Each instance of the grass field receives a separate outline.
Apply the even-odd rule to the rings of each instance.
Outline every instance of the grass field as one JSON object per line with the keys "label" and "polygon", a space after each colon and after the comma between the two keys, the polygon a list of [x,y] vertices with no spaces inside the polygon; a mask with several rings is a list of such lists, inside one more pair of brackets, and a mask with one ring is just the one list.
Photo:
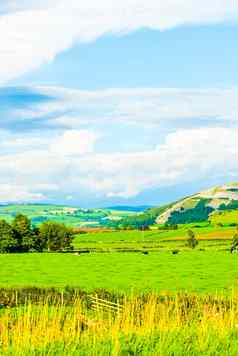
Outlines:
{"label": "grass field", "polygon": [[[0,355],[43,356],[47,355],[92,356],[138,356],[197,356],[201,355],[212,356],[236,356],[238,352],[238,255],[230,253],[231,240],[237,231],[236,227],[211,225],[206,223],[179,226],[177,230],[158,230],[157,226],[148,231],[111,231],[83,233],[76,235],[74,242],[74,249],[91,253],[48,253],[6,254],[0,255]],[[192,229],[200,243],[194,251],[187,246],[187,230]],[[103,297],[103,308],[91,304],[91,295]],[[110,304],[120,302],[120,307]],[[176,249],[179,254],[172,254]]]}
{"label": "grass field", "polygon": [[184,290],[190,292],[205,293],[228,292],[232,287],[236,288],[238,284],[238,257],[227,252],[203,251],[184,251],[178,255],[174,255],[168,252],[152,253],[145,255],[138,253],[94,253],[77,256],[70,254],[22,254],[0,255],[0,287],[27,287],[31,286],[64,288],[66,286],[79,287],[86,290],[92,290],[96,288],[104,288],[110,290],[129,292],[133,289],[139,292],[143,292],[152,290],[159,292],[174,292]]}
{"label": "grass field", "polygon": [[88,250],[96,252],[105,251],[105,252],[120,251],[146,250],[151,251],[160,251],[169,250],[177,248],[182,249],[186,249],[187,232],[189,227],[196,233],[196,237],[199,241],[199,248],[207,249],[220,250],[228,249],[231,245],[231,241],[234,235],[237,231],[235,227],[219,227],[210,226],[194,227],[194,225],[185,225],[176,230],[165,231],[156,229],[148,231],[131,231],[97,232],[77,235],[74,240],[74,246],[76,250]]}

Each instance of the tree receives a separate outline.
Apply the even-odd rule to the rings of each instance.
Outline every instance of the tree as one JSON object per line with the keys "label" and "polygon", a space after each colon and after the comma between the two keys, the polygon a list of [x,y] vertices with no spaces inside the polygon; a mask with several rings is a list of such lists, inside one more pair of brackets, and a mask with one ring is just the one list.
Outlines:
{"label": "tree", "polygon": [[18,242],[15,236],[14,230],[13,229],[11,225],[9,224],[4,220],[0,220],[0,252],[3,253],[16,252],[18,247]]}
{"label": "tree", "polygon": [[45,242],[42,238],[40,232],[40,228],[36,226],[34,226],[32,230],[33,238],[32,236],[33,242],[32,249],[35,251],[39,252],[43,252],[45,248]]}
{"label": "tree", "polygon": [[238,246],[238,234],[236,233],[233,238],[232,242],[231,251],[232,252],[236,251]]}
{"label": "tree", "polygon": [[73,237],[73,233],[72,230],[67,227],[63,224],[58,223],[49,221],[44,223],[40,226],[40,237],[43,247],[49,251],[61,251],[71,249],[72,247],[71,245]]}
{"label": "tree", "polygon": [[34,248],[34,236],[31,224],[31,220],[26,216],[22,214],[17,214],[14,220],[13,219],[12,227],[14,231],[16,239],[17,239],[18,243],[18,248],[19,252],[27,252],[32,249]]}
{"label": "tree", "polygon": [[195,235],[193,231],[192,230],[188,230],[187,235],[188,233],[188,238],[187,242],[188,246],[189,247],[193,249],[198,245],[198,241],[195,237]]}

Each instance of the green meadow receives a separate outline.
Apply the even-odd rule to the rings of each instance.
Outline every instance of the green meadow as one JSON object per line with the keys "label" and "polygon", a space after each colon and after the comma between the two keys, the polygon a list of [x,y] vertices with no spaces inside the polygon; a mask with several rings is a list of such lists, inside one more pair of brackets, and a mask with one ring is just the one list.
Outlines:
{"label": "green meadow", "polygon": [[191,224],[182,225],[176,230],[158,230],[158,228],[146,231],[140,231],[136,230],[130,231],[94,232],[85,234],[79,234],[75,236],[73,244],[76,250],[87,250],[93,252],[104,252],[131,251],[135,250],[140,251],[148,250],[149,251],[162,251],[176,249],[186,249],[187,233],[188,229],[192,229],[194,232],[196,237],[199,241],[199,248],[205,248],[211,250],[219,250],[230,249],[231,241],[237,230],[235,227],[225,226],[213,226],[206,224],[197,225]]}
{"label": "green meadow", "polygon": [[170,252],[153,252],[146,255],[139,253],[94,253],[77,255],[71,254],[13,254],[0,256],[0,286],[13,288],[20,287],[54,287],[63,289],[67,286],[74,287],[89,291],[100,288],[112,291],[125,292],[138,291],[139,293],[151,291],[173,293],[177,291],[184,291],[194,293],[227,293],[238,286],[238,256],[231,254],[227,251],[183,251],[175,256]]}
{"label": "green meadow", "polygon": [[[128,230],[92,229],[73,229],[74,238],[69,251],[54,252],[0,253],[0,355],[22,356],[51,355],[99,356],[158,355],[162,356],[237,355],[238,285],[238,254],[232,254],[230,250],[235,236],[238,230],[228,219],[222,223],[217,220],[171,226],[153,224],[149,229]],[[67,213],[56,207],[50,213],[45,205],[45,215],[54,217],[53,221],[63,221],[59,219],[79,219],[80,211]],[[188,246],[189,229],[193,232],[198,243],[195,249]],[[114,217],[123,213],[116,210]]]}
{"label": "green meadow", "polygon": [[[236,288],[238,276],[238,255],[229,253],[233,238],[238,228],[230,226],[217,226],[206,223],[179,225],[176,230],[161,230],[155,225],[152,229],[144,231],[135,230],[131,231],[111,231],[83,233],[75,235],[73,242],[74,251],[67,253],[36,253],[0,254],[0,286],[12,288],[19,287],[53,287],[63,289],[67,286],[80,288],[89,291],[99,288],[110,290],[128,292],[135,290],[141,293],[146,291],[167,292],[185,291],[190,292],[207,293],[228,292],[232,287]],[[192,228],[199,243],[195,250],[188,247],[187,242],[187,230]]]}

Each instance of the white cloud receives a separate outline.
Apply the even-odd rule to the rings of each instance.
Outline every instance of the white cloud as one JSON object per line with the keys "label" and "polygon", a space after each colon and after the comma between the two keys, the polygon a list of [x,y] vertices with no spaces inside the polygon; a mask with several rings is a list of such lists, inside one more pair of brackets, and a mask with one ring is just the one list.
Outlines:
{"label": "white cloud", "polygon": [[142,28],[148,28],[164,30],[180,25],[204,23],[212,23],[237,20],[238,16],[238,5],[237,0],[199,0],[149,0],[123,0],[119,1],[103,0],[99,1],[93,0],[60,0],[55,3],[48,0],[48,4],[43,3],[44,7],[38,6],[36,1],[26,1],[21,4],[21,0],[17,1],[6,1],[2,11],[9,9],[13,10],[23,10],[0,16],[1,47],[0,52],[1,63],[0,72],[0,83],[4,83],[38,67],[43,64],[54,59],[57,54],[69,48],[75,43],[79,42],[92,41],[105,34],[122,34]]}
{"label": "white cloud", "polygon": [[31,202],[40,201],[46,198],[45,197],[42,193],[34,193],[30,191],[28,187],[19,185],[11,184],[6,184],[2,183],[4,184],[0,184],[0,202],[2,203],[17,202],[28,202],[33,201]]}
{"label": "white cloud", "polygon": [[76,156],[90,153],[93,151],[95,143],[98,137],[95,133],[88,130],[66,130],[62,136],[56,138],[51,144],[48,151],[65,156]]}
{"label": "white cloud", "polygon": [[70,156],[65,156],[60,153],[53,152],[48,149],[29,151],[0,157],[0,187],[8,187],[12,185],[14,189],[4,188],[3,199],[9,195],[11,200],[21,199],[31,200],[34,196],[39,198],[60,192],[66,196],[80,196],[81,192],[97,196],[109,198],[113,197],[130,198],[146,190],[195,181],[209,177],[225,176],[227,180],[236,180],[238,172],[237,168],[238,164],[237,143],[238,129],[220,128],[211,128],[179,130],[167,136],[163,144],[159,145],[152,150],[132,153],[102,153],[88,152],[83,155],[75,155],[73,151]]}
{"label": "white cloud", "polygon": [[204,129],[180,130],[167,136],[164,144],[158,146],[155,150],[135,153],[97,155],[83,159],[80,164],[81,170],[79,181],[86,187],[97,190],[109,197],[115,196],[126,197],[130,197],[136,195],[144,190],[199,180],[211,176],[216,177],[220,175],[232,178],[235,171],[238,175],[237,164],[238,164],[237,143],[238,129],[211,128]]}
{"label": "white cloud", "polygon": [[1,137],[0,146],[1,152],[13,152],[20,153],[30,151],[41,151],[47,149],[50,153],[58,155],[68,156],[75,155],[81,155],[93,152],[96,141],[99,137],[99,134],[89,130],[83,129],[79,130],[75,130],[66,130],[62,132],[58,133],[47,132],[42,136],[38,131],[35,133],[31,131],[31,132],[23,136],[21,132],[12,134],[10,131],[0,131],[0,139]]}
{"label": "white cloud", "polygon": [[[9,201],[41,199],[49,198],[74,199],[80,200],[81,194],[95,198],[130,198],[148,190],[180,184],[221,177],[224,182],[237,180],[238,170],[237,138],[238,134],[237,120],[238,116],[238,88],[226,89],[188,90],[170,89],[118,89],[93,92],[73,91],[62,89],[42,88],[38,91],[56,97],[56,101],[51,103],[32,105],[29,113],[39,112],[28,117],[30,124],[45,117],[51,117],[47,122],[43,121],[43,128],[34,126],[23,132],[15,130],[11,132],[13,126],[11,122],[9,131],[5,129],[0,130],[0,194],[0,201],[9,197]],[[135,128],[123,128],[123,133],[117,130],[123,122],[136,124]],[[145,144],[139,140],[147,133],[151,142]],[[153,126],[153,130],[143,129],[149,125],[156,125],[161,123],[166,124],[157,127]],[[173,132],[166,125],[172,122]],[[131,144],[124,150],[122,143]],[[18,121],[28,116],[26,111]],[[160,135],[160,128],[167,127]],[[138,130],[138,124],[145,126]],[[65,112],[65,116],[57,116]],[[106,124],[113,122],[112,126]]]}
{"label": "white cloud", "polygon": [[9,13],[18,11],[22,11],[32,9],[37,9],[48,8],[53,5],[57,4],[58,0],[42,0],[38,1],[32,0],[1,0],[1,4],[0,13]]}

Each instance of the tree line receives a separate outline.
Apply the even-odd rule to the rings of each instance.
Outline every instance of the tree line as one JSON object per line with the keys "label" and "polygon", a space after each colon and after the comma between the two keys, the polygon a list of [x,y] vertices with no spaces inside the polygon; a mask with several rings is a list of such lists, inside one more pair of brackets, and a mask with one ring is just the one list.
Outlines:
{"label": "tree line", "polygon": [[157,217],[173,205],[171,204],[167,205],[165,205],[161,207],[151,208],[146,209],[143,213],[138,213],[126,216],[121,219],[117,221],[111,221],[113,220],[107,222],[107,226],[110,228],[122,230],[131,230],[135,229],[140,230],[144,230],[148,229],[151,225],[155,224],[156,222]]}
{"label": "tree line", "polygon": [[18,253],[33,252],[56,251],[72,250],[73,230],[62,224],[55,222],[49,221],[42,223],[39,227],[33,226],[31,220],[26,216],[22,214],[18,214],[11,223],[10,223],[5,220],[0,220],[0,253]]}

